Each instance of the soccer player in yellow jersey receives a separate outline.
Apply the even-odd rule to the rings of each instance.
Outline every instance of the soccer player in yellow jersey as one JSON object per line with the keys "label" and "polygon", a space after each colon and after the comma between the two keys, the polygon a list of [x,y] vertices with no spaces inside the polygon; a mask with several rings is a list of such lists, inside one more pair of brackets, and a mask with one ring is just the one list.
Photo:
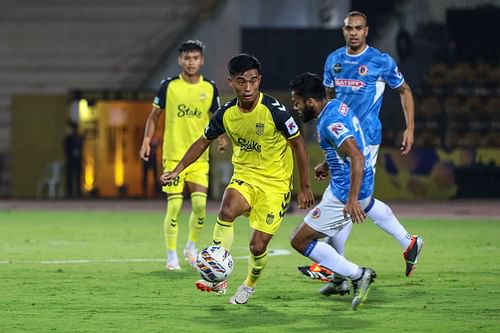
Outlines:
{"label": "soccer player in yellow jersey", "polygon": [[[204,46],[200,40],[189,40],[182,43],[179,48],[178,62],[182,69],[182,73],[177,76],[163,80],[153,103],[153,108],[146,122],[144,138],[140,152],[140,157],[147,161],[151,151],[151,141],[155,133],[156,126],[161,113],[165,110],[165,126],[163,136],[163,170],[172,170],[193,142],[197,139],[209,122],[211,112],[215,111],[220,107],[218,92],[215,82],[205,78],[199,73],[204,61],[203,52]],[[181,173],[170,183],[162,188],[167,195],[167,209],[164,221],[164,230],[166,243],[167,259],[166,268],[171,271],[180,269],[177,253],[178,219],[182,208],[184,186],[187,185],[191,195],[192,212],[189,219],[189,233],[188,240],[183,253],[190,266],[195,263],[197,255],[196,243],[203,227],[205,221],[209,166],[208,151],[201,156],[199,160]],[[224,140],[220,139],[219,148],[224,149]]]}
{"label": "soccer player in yellow jersey", "polygon": [[[299,167],[300,185],[298,192],[298,208],[309,208],[314,202],[308,176],[308,163],[306,149],[298,127],[292,116],[279,101],[259,91],[261,79],[261,64],[255,57],[245,54],[240,54],[233,57],[228,64],[229,74],[228,80],[236,98],[217,110],[203,134],[189,149],[180,162],[172,171],[164,173],[161,177],[162,184],[172,183],[184,169],[188,167],[200,157],[214,139],[225,133],[232,143],[233,151],[232,161],[234,168],[233,176],[224,193],[213,234],[213,243],[230,249],[233,241],[233,223],[238,216],[248,215],[250,225],[253,231],[250,241],[250,252],[247,278],[228,302],[235,304],[245,304],[254,291],[256,283],[266,265],[268,258],[268,244],[279,228],[290,201],[290,193],[292,185],[293,159],[292,149]],[[227,281],[215,284],[202,280],[197,282],[198,290],[211,291],[224,294],[227,289]]]}

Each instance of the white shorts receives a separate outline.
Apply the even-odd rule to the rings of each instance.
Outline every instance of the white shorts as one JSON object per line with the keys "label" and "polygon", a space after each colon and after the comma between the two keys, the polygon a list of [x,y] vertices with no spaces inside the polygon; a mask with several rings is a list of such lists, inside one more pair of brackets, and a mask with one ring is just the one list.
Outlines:
{"label": "white shorts", "polygon": [[[331,191],[328,186],[324,193],[320,203],[311,210],[309,212],[304,219],[304,223],[316,231],[328,236],[333,237],[347,225],[352,222],[350,218],[345,219],[343,211],[346,204],[342,203]],[[371,196],[359,201],[362,209],[365,209],[370,203],[372,198]]]}

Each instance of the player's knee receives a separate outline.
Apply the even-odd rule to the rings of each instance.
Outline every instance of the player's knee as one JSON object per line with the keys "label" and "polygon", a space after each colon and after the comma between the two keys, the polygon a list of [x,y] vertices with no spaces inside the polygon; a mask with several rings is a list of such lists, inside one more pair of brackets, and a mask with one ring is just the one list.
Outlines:
{"label": "player's knee", "polygon": [[192,204],[192,209],[193,213],[197,216],[205,216],[206,212],[206,205],[198,205],[194,204],[193,206]]}
{"label": "player's knee", "polygon": [[383,202],[379,200],[375,199],[375,203],[367,213],[368,217],[370,217],[374,222],[377,225],[380,220],[384,220],[390,218],[394,218],[395,216],[392,210],[388,205]]}
{"label": "player's knee", "polygon": [[251,252],[253,256],[257,256],[261,255],[265,253],[267,249],[267,243],[266,243],[262,241],[252,241],[250,244],[250,252]]}
{"label": "player's knee", "polygon": [[183,196],[178,194],[174,194],[176,195],[169,195],[167,201],[167,212],[172,215],[174,216],[178,216],[179,215],[182,208],[183,202]]}
{"label": "player's knee", "polygon": [[192,210],[195,215],[200,216],[204,216],[206,211],[206,194],[198,194],[196,193],[191,196],[191,198]]}
{"label": "player's knee", "polygon": [[221,207],[218,214],[219,219],[223,220],[224,221],[233,221],[238,217],[234,211],[228,207]]}
{"label": "player's knee", "polygon": [[290,243],[293,248],[300,253],[303,253],[303,251],[307,245],[309,241],[307,240],[303,231],[303,225],[305,224],[300,224],[292,233],[290,236]]}
{"label": "player's knee", "polygon": [[297,251],[301,253],[303,253],[303,251],[305,247],[303,241],[299,238],[301,237],[297,237],[297,234],[293,234],[290,239],[290,243],[293,248]]}

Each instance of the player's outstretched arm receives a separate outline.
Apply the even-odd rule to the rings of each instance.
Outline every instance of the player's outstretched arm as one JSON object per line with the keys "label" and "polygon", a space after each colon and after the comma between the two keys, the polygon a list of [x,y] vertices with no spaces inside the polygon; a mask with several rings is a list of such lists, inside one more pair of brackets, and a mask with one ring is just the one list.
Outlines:
{"label": "player's outstretched arm", "polygon": [[414,140],[414,104],[414,100],[412,92],[410,87],[405,81],[397,90],[400,95],[400,99],[405,118],[406,124],[406,128],[403,134],[402,142],[401,147],[401,154],[406,155],[411,151]]}
{"label": "player's outstretched arm", "polygon": [[173,181],[178,175],[181,172],[199,158],[202,154],[209,146],[212,141],[205,138],[202,136],[194,142],[187,151],[181,160],[176,166],[174,170],[163,173],[160,177],[160,182],[162,185],[166,185]]}
{"label": "player's outstretched arm", "polygon": [[151,148],[150,143],[154,135],[157,122],[163,110],[158,108],[153,108],[146,122],[144,136],[140,150],[139,154],[141,159],[148,162]]}
{"label": "player's outstretched arm", "polygon": [[295,155],[299,170],[300,186],[297,199],[298,201],[298,207],[302,209],[306,209],[310,207],[314,204],[314,198],[309,180],[308,165],[308,158],[306,149],[304,141],[301,135],[296,138],[289,140],[292,146]]}
{"label": "player's outstretched arm", "polygon": [[354,139],[352,137],[345,140],[339,148],[340,153],[349,157],[351,162],[350,179],[350,188],[347,202],[344,208],[344,215],[346,218],[351,217],[353,223],[362,223],[367,216],[359,204],[358,199],[359,194],[364,171],[365,158],[359,149]]}

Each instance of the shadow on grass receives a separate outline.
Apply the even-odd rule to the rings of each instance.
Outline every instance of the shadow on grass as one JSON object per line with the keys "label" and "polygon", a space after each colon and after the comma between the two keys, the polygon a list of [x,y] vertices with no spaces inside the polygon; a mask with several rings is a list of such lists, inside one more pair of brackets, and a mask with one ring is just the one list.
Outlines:
{"label": "shadow on grass", "polygon": [[[306,315],[288,307],[275,307],[280,304],[273,302],[268,306],[248,304],[244,305],[221,305],[211,306],[208,310],[208,315],[203,315],[193,319],[197,321],[207,323],[207,327],[219,327],[222,331],[243,332],[254,332],[267,331],[271,332],[302,331],[319,332],[332,331],[332,328],[339,329],[350,329],[354,330],[367,328],[373,325],[372,321],[361,318],[361,316],[353,316],[354,312],[350,308],[350,302],[345,311],[339,311],[334,309],[330,309],[325,305],[324,311],[316,311],[310,308]],[[220,320],[222,316],[225,320]]]}
{"label": "shadow on grass", "polygon": [[167,279],[171,281],[185,281],[187,278],[194,281],[200,278],[199,274],[193,270],[189,269],[185,269],[174,271],[169,271],[162,269],[164,270],[157,270],[146,272],[136,272],[130,273],[137,277],[152,278],[164,280]]}

